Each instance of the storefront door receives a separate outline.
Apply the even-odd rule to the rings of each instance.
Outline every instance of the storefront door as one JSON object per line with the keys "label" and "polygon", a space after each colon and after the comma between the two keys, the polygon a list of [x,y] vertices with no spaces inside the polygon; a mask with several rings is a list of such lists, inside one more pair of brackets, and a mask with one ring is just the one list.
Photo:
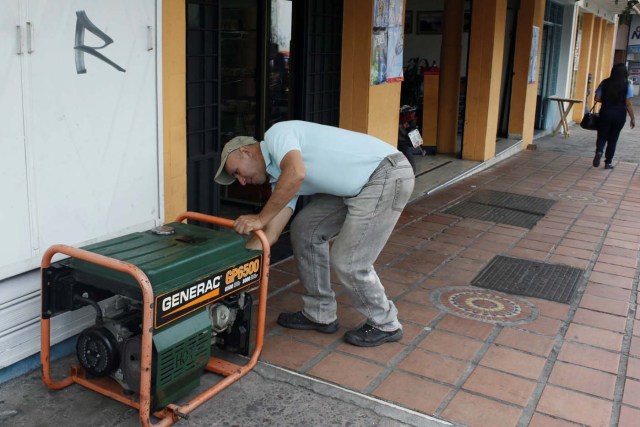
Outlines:
{"label": "storefront door", "polygon": [[191,210],[232,218],[240,214],[258,212],[270,195],[270,187],[243,187],[237,184],[225,188],[214,184],[213,177],[218,166],[221,149],[228,140],[238,135],[246,135],[261,139],[267,129],[281,120],[300,119],[338,126],[339,110],[341,38],[342,32],[342,0],[272,0],[265,2],[254,0],[187,0],[187,208]]}

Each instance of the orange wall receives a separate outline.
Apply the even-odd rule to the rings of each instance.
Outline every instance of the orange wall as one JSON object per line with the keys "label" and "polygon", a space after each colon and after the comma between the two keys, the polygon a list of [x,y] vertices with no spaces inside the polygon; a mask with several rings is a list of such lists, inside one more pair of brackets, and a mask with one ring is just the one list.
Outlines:
{"label": "orange wall", "polygon": [[164,185],[164,199],[165,221],[171,221],[180,213],[186,210],[187,203],[186,136],[186,27],[185,6],[184,2],[164,0],[162,6],[162,87],[163,109],[162,115],[163,129]]}

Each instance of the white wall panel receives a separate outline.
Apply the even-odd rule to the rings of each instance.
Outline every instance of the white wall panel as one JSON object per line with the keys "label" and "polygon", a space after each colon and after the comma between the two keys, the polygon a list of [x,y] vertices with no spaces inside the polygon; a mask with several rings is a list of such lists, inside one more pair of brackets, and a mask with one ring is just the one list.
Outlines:
{"label": "white wall panel", "polygon": [[24,53],[24,43],[19,43],[24,37],[24,24],[21,20],[18,0],[3,1],[0,17],[0,87],[0,224],[3,224],[3,242],[0,246],[0,266],[12,264],[24,259],[31,257],[30,217],[23,115],[22,90],[22,75],[21,66]]}
{"label": "white wall panel", "polygon": [[[30,59],[29,103],[27,107],[34,126],[28,128],[28,137],[33,143],[37,218],[41,250],[55,243],[65,242],[75,244],[116,233],[124,228],[159,218],[158,159],[156,109],[155,50],[148,50],[148,26],[155,28],[155,10],[153,0],[82,0],[59,2],[31,0],[29,14],[34,26],[34,53]],[[75,57],[76,14],[83,10],[94,25],[113,39],[113,43],[96,51],[123,68],[124,72],[89,54],[84,54],[85,74],[77,73]],[[85,29],[84,44],[93,47],[103,46],[104,41]]]}

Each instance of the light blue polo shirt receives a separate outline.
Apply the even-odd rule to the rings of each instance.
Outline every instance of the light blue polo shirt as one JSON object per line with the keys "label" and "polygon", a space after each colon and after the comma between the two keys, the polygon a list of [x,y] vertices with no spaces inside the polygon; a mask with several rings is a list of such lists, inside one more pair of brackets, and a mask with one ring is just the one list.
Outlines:
{"label": "light blue polo shirt", "polygon": [[351,197],[357,195],[368,181],[373,172],[385,157],[398,152],[396,148],[381,140],[372,136],[335,127],[302,121],[285,121],[273,125],[265,134],[264,141],[259,144],[266,163],[266,170],[273,188],[281,173],[280,164],[285,155],[292,150],[300,150],[306,171],[306,176],[297,194],[287,205],[294,210],[298,195],[329,194],[342,197]]}

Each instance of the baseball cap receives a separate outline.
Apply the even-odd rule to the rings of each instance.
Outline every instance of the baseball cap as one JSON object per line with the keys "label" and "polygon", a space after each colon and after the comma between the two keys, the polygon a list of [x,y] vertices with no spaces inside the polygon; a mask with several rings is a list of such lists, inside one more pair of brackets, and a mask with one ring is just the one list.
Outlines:
{"label": "baseball cap", "polygon": [[237,136],[228,141],[224,147],[221,154],[221,163],[213,181],[221,185],[231,185],[235,180],[235,178],[226,172],[225,167],[227,159],[230,153],[242,147],[258,143],[259,142],[252,137],[248,136]]}

